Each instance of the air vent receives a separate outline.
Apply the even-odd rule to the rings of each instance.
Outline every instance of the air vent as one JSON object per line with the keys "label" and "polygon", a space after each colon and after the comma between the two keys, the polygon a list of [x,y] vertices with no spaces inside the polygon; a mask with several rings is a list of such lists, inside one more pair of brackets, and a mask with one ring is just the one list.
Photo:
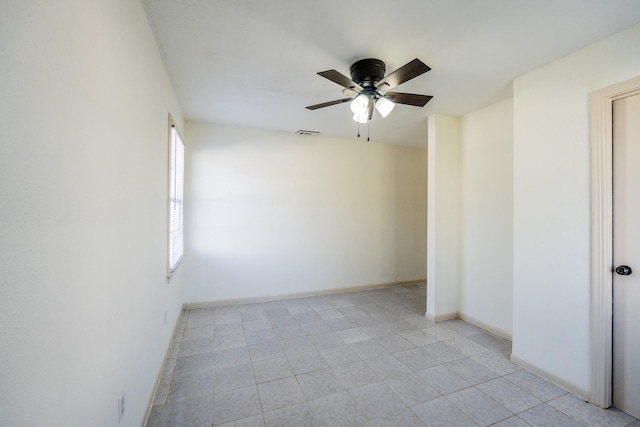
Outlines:
{"label": "air vent", "polygon": [[296,134],[301,135],[317,135],[321,132],[316,131],[304,130],[298,130],[296,133]]}

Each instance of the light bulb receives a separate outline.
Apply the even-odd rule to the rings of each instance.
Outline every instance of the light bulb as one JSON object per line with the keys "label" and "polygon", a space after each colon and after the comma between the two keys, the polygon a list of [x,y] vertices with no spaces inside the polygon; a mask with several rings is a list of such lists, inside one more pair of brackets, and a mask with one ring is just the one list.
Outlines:
{"label": "light bulb", "polygon": [[375,106],[377,110],[381,115],[383,118],[387,117],[390,112],[392,111],[395,106],[395,104],[387,99],[383,97],[380,97],[376,102]]}
{"label": "light bulb", "polygon": [[355,115],[359,115],[361,116],[366,114],[368,109],[369,103],[370,101],[368,96],[364,94],[360,94],[354,98],[351,102],[350,106],[352,111]]}
{"label": "light bulb", "polygon": [[361,124],[363,124],[367,123],[368,119],[366,114],[360,114],[362,115],[354,114],[353,119],[355,121]]}

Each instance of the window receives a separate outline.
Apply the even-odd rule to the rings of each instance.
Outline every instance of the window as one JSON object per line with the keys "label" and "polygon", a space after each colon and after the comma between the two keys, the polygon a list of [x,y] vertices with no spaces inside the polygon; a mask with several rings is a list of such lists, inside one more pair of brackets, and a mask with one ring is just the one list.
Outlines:
{"label": "window", "polygon": [[183,222],[183,200],[184,178],[184,145],[175,125],[171,122],[170,134],[169,199],[169,222],[168,245],[169,272],[172,273],[178,267],[183,255],[183,237],[184,233]]}

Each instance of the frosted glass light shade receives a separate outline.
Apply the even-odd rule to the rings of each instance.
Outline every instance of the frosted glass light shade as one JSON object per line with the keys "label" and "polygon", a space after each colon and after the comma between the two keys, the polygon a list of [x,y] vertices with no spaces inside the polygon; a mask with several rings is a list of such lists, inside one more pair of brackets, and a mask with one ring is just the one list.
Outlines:
{"label": "frosted glass light shade", "polygon": [[364,124],[368,122],[367,113],[359,115],[354,113],[353,120],[359,123]]}
{"label": "frosted glass light shade", "polygon": [[377,110],[381,115],[383,118],[387,116],[393,109],[395,106],[395,104],[387,99],[383,97],[380,97],[376,102],[375,106]]}
{"label": "frosted glass light shade", "polygon": [[360,94],[352,100],[350,106],[353,113],[360,116],[365,115],[367,112],[369,104],[369,97],[364,94]]}

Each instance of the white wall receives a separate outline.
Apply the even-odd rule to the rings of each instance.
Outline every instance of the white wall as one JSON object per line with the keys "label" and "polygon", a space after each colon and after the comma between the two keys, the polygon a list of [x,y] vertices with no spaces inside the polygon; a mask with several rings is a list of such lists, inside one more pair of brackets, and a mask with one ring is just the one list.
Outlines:
{"label": "white wall", "polygon": [[185,265],[185,302],[197,302],[273,296],[425,278],[426,152],[425,148],[405,147],[363,141],[341,140],[189,122],[186,130],[187,146],[187,261]]}
{"label": "white wall", "polygon": [[640,72],[640,26],[636,26],[516,79],[514,85],[514,304],[513,357],[556,377],[587,397],[590,386],[589,356],[590,300],[590,205],[588,93],[596,89],[637,76]]}
{"label": "white wall", "polygon": [[462,147],[460,118],[442,115],[433,115],[428,117],[428,174],[427,253],[427,317],[436,321],[454,318],[458,315],[460,300],[461,207]]}
{"label": "white wall", "polygon": [[[167,116],[170,111],[181,124],[181,114],[141,4],[130,0],[64,1],[4,2],[0,16],[0,118],[0,184],[2,197],[0,215],[0,426],[117,426],[117,399],[122,389],[126,394],[125,426],[140,426],[181,306],[181,275],[166,283],[167,160]],[[166,309],[169,317],[167,326],[162,323]]]}
{"label": "white wall", "polygon": [[513,100],[508,99],[462,117],[462,213],[461,226],[462,234],[461,257],[460,314],[472,321],[479,321],[501,335],[508,337],[512,335],[513,225]]}

